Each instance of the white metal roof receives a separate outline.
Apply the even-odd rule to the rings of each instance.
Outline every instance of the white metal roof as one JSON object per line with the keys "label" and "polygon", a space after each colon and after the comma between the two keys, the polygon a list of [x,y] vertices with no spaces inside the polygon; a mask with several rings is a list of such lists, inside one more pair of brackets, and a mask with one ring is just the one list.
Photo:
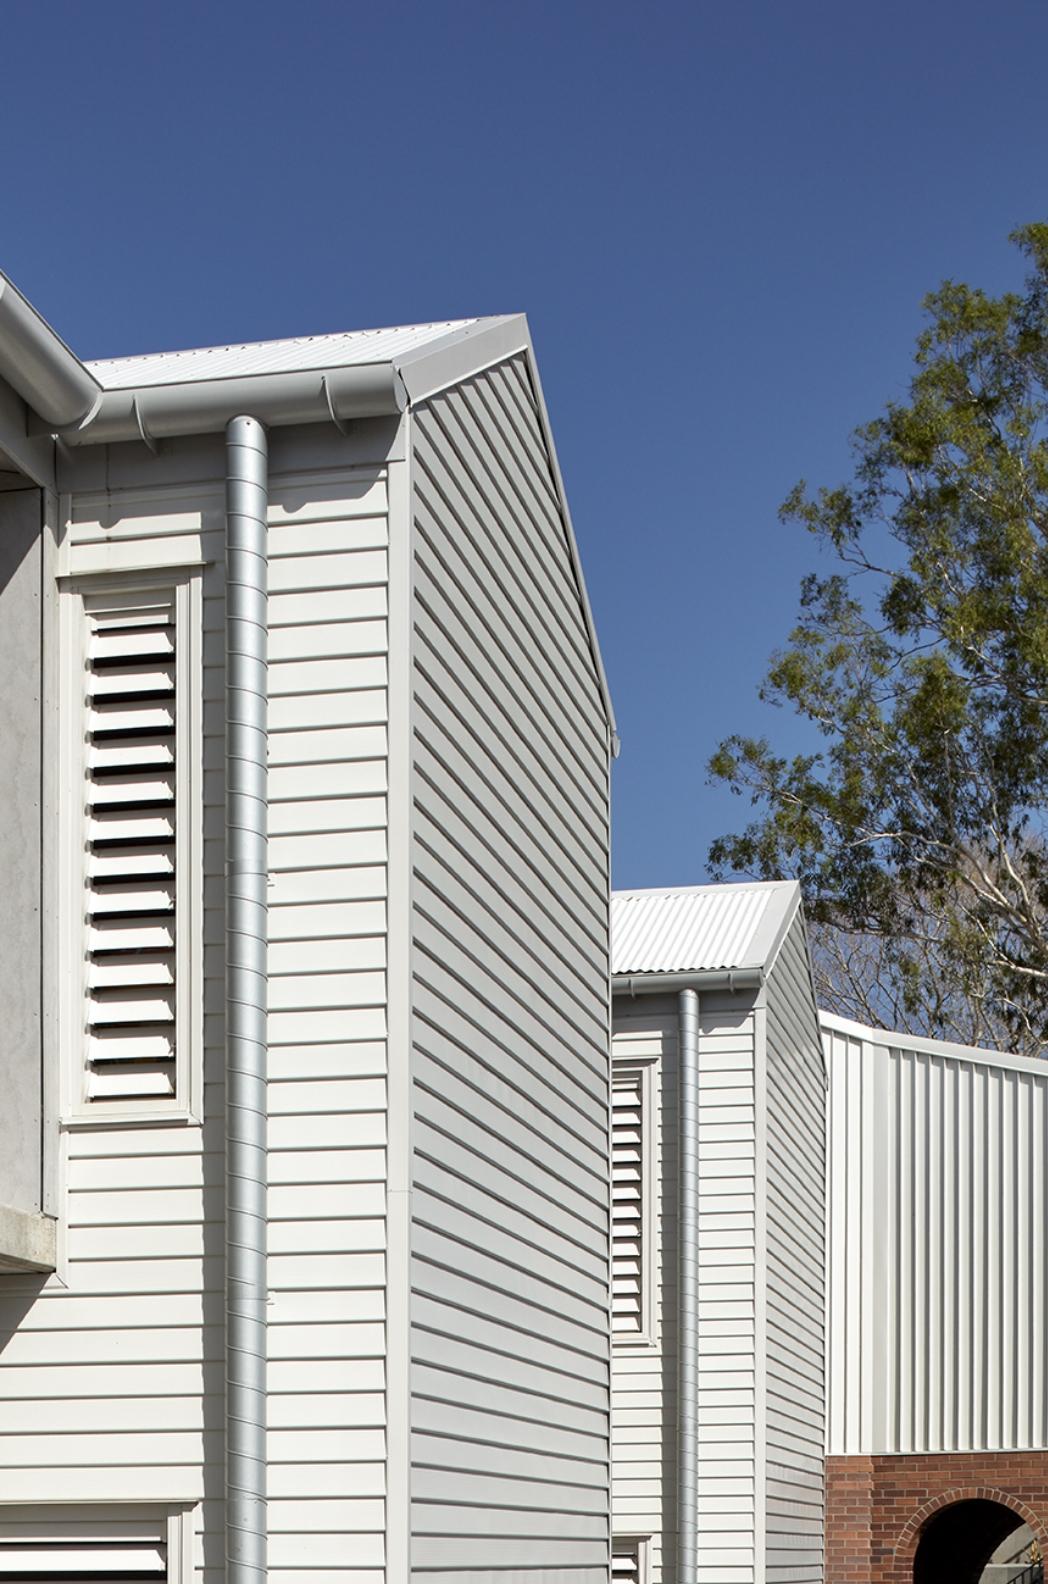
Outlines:
{"label": "white metal roof", "polygon": [[86,366],[106,391],[146,385],[164,385],[219,378],[324,369],[390,361],[428,345],[448,335],[483,322],[477,319],[461,319],[426,324],[355,331],[254,343],[183,350],[88,362]]}
{"label": "white metal roof", "polygon": [[613,892],[611,901],[612,973],[618,975],[760,969],[769,966],[799,901],[799,885],[794,881],[784,881]]}

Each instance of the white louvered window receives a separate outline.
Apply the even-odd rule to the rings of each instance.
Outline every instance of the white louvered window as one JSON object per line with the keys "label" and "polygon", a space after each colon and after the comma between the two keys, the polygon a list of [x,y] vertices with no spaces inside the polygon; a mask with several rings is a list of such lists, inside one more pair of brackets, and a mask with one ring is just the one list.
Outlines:
{"label": "white louvered window", "polygon": [[612,1584],[646,1584],[646,1543],[639,1539],[615,1538],[612,1545],[612,1565],[611,1574]]}
{"label": "white louvered window", "polygon": [[648,1276],[650,1249],[649,1158],[648,1067],[616,1068],[612,1085],[612,1327],[618,1341],[640,1340],[649,1331],[650,1284]]}
{"label": "white louvered window", "polygon": [[80,718],[73,758],[77,766],[79,832],[71,840],[79,892],[75,916],[80,933],[69,949],[80,960],[79,1093],[73,1092],[74,1109],[188,1109],[192,1051],[198,1017],[195,962],[199,924],[199,759],[194,585],[188,580],[167,587],[76,591],[72,640],[78,681],[69,702]]}
{"label": "white louvered window", "polygon": [[[64,1515],[55,1519],[41,1518],[34,1522],[0,1521],[0,1584],[90,1584],[166,1584],[169,1578],[172,1521],[164,1518],[119,1521],[76,1521]],[[175,1549],[179,1549],[178,1528],[174,1529]]]}

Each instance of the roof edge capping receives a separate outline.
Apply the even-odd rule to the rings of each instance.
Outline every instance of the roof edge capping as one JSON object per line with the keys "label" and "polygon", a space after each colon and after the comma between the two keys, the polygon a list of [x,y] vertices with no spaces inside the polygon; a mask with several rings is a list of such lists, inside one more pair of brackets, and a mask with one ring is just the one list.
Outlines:
{"label": "roof edge capping", "polygon": [[103,396],[99,382],[6,276],[0,271],[0,374],[50,432],[89,421]]}

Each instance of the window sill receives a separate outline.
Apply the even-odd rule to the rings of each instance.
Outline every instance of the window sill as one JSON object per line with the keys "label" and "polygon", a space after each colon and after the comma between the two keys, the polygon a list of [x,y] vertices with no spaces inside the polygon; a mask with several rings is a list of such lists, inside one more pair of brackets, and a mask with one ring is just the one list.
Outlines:
{"label": "window sill", "polygon": [[661,1352],[661,1345],[657,1339],[646,1335],[632,1335],[628,1337],[612,1334],[612,1357],[631,1356],[647,1356]]}
{"label": "window sill", "polygon": [[59,1126],[62,1131],[77,1131],[95,1128],[158,1126],[202,1126],[202,1120],[199,1115],[184,1108],[175,1108],[160,1110],[150,1105],[143,1105],[139,1108],[126,1107],[121,1109],[96,1107],[88,1111],[69,1114],[60,1119]]}
{"label": "window sill", "polygon": [[55,1271],[57,1263],[57,1223],[54,1218],[39,1213],[22,1211],[6,1206],[0,1206],[0,1274],[33,1272],[48,1273]]}

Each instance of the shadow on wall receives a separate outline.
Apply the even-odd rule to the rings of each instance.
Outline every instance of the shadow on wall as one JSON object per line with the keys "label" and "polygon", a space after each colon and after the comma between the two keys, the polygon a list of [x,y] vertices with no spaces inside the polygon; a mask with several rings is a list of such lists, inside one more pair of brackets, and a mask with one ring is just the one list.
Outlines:
{"label": "shadow on wall", "polygon": [[18,1334],[23,1322],[32,1308],[49,1278],[47,1273],[9,1272],[0,1269],[0,1358]]}

